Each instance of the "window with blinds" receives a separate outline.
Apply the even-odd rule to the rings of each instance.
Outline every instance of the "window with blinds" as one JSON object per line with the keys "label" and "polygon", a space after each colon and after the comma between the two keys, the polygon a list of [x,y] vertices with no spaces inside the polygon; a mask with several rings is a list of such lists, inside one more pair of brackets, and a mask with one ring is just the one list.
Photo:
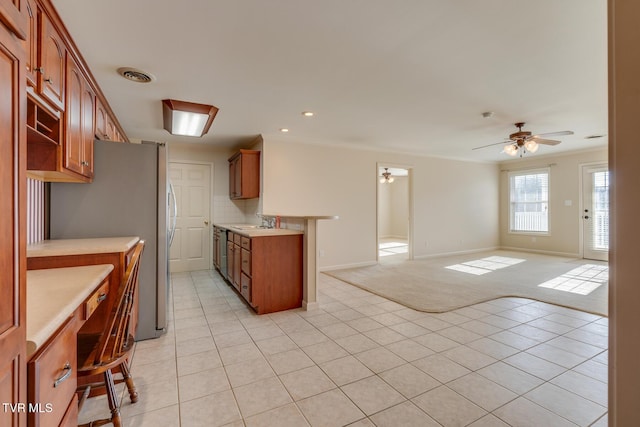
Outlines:
{"label": "window with blinds", "polygon": [[549,229],[548,220],[549,188],[549,168],[545,169],[533,170],[514,172],[509,174],[510,219],[510,232],[548,233]]}

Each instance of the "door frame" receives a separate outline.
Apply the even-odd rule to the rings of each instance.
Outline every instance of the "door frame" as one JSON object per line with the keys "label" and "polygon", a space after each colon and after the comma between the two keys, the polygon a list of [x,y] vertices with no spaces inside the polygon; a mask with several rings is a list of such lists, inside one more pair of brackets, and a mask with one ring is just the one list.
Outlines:
{"label": "door frame", "polygon": [[603,167],[610,171],[610,168],[608,162],[597,161],[593,162],[580,163],[578,166],[579,170],[579,213],[579,254],[581,259],[585,259],[584,246],[585,242],[584,229],[584,223],[583,218],[585,206],[584,193],[584,188],[585,184],[584,179],[585,170],[599,167]]}
{"label": "door frame", "polygon": [[[214,269],[213,258],[213,221],[214,195],[215,197],[214,188],[215,179],[214,181],[215,164],[212,162],[197,161],[168,158],[168,165],[169,169],[171,163],[177,163],[195,165],[208,165],[210,168],[210,183],[209,181],[210,189],[209,214],[209,230],[208,235],[209,257],[208,270]],[[169,172],[168,170],[169,182],[171,182]]]}
{"label": "door frame", "polygon": [[407,239],[408,247],[407,260],[414,260],[413,250],[414,210],[413,183],[413,165],[401,164],[390,162],[383,162],[379,161],[376,162],[375,175],[376,202],[375,213],[375,256],[376,262],[380,263],[379,250],[379,240],[380,236],[379,223],[379,218],[380,214],[379,209],[379,200],[380,196],[379,191],[379,169],[384,167],[405,169],[409,172],[407,176],[408,182],[408,217]]}

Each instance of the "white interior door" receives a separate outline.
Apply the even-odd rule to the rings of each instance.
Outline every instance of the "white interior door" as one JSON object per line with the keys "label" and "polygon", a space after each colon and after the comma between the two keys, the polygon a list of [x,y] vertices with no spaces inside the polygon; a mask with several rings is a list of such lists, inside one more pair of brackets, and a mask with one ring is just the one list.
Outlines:
{"label": "white interior door", "polygon": [[583,190],[583,207],[582,211],[583,231],[583,258],[588,259],[607,261],[609,248],[609,174],[607,165],[598,165],[596,166],[584,166],[582,182]]}
{"label": "white interior door", "polygon": [[210,164],[197,164],[177,162],[169,162],[169,175],[174,189],[176,204],[175,232],[173,242],[170,249],[170,268],[172,272],[203,270],[211,268],[212,260],[210,253],[211,240],[210,207],[212,168]]}

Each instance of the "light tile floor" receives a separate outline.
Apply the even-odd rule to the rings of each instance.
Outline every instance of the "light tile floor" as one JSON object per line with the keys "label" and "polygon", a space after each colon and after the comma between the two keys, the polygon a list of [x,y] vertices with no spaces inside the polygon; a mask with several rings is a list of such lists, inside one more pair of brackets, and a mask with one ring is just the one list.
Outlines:
{"label": "light tile floor", "polygon": [[[307,312],[300,309],[260,316],[255,315],[215,271],[172,274],[171,317],[167,334],[158,339],[137,342],[131,368],[141,400],[132,406],[122,386],[117,387],[123,397],[122,412],[125,426],[345,426],[599,426],[607,426],[607,318],[521,298],[502,298],[438,315],[419,312],[324,275],[320,276],[320,310]],[[104,397],[89,399],[79,416],[81,422],[109,414]]]}

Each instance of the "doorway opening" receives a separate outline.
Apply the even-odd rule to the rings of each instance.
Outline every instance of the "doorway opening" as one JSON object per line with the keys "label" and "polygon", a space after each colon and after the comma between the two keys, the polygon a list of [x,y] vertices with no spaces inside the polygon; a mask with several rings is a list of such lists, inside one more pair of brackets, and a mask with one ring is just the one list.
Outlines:
{"label": "doorway opening", "polygon": [[609,198],[609,173],[607,164],[582,165],[582,204],[581,208],[582,226],[583,258],[587,259],[604,261],[608,261],[609,243],[609,215],[610,211]]}
{"label": "doorway opening", "polygon": [[400,165],[378,164],[376,180],[377,184],[377,223],[376,256],[378,262],[385,263],[402,261],[412,259],[412,247],[411,243],[412,217],[411,195],[412,191],[410,167]]}

